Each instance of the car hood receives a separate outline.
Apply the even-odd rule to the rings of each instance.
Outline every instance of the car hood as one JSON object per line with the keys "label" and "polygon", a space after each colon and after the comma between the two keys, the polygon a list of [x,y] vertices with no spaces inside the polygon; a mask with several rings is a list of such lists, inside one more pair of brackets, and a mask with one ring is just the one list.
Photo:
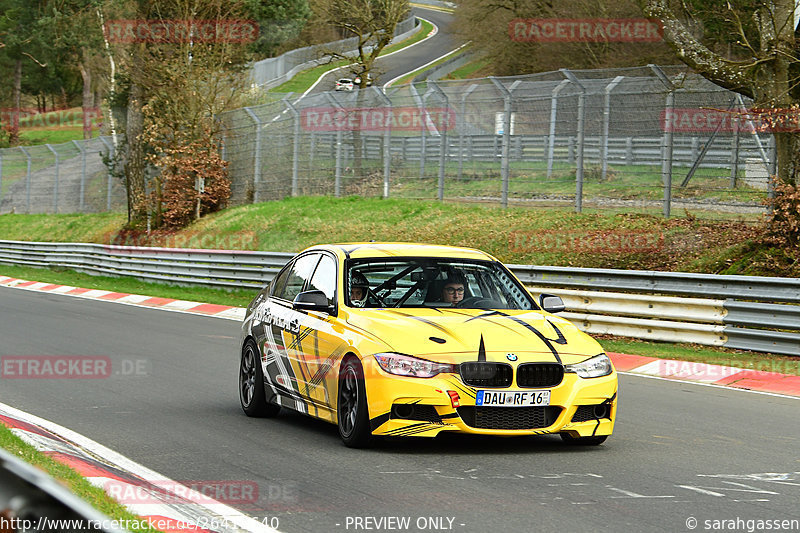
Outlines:
{"label": "car hood", "polygon": [[489,361],[561,361],[565,364],[580,362],[603,351],[599,344],[568,321],[553,315],[539,311],[426,308],[408,309],[362,309],[353,311],[346,319],[351,325],[377,337],[394,351],[439,361],[456,363],[484,358]]}

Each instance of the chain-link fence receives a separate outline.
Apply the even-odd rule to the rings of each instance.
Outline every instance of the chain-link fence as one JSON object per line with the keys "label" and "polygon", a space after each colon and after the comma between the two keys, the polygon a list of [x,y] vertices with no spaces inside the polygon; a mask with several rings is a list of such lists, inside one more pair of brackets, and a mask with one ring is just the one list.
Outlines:
{"label": "chain-link fence", "polygon": [[56,213],[97,212],[125,209],[126,194],[122,180],[113,177],[104,161],[114,155],[114,145],[111,137],[100,137],[89,140],[73,141],[60,144],[50,144],[0,149],[0,214],[12,212],[23,213]]}
{"label": "chain-link fence", "polygon": [[290,94],[263,105],[229,112],[220,117],[225,125],[224,156],[230,163],[234,204],[308,194],[383,196],[495,202],[505,205],[565,205],[655,210],[668,215],[672,209],[688,208],[737,214],[763,212],[769,175],[775,171],[774,139],[747,120],[749,101],[679,67],[642,67],[616,70],[560,71],[516,77],[430,82],[391,88],[384,94],[378,87],[350,92],[329,92],[298,98]]}

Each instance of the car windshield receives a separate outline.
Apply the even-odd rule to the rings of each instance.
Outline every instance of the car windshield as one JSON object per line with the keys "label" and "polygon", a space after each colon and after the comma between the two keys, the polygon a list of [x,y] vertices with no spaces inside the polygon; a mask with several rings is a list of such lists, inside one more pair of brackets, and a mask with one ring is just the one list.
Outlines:
{"label": "car windshield", "polygon": [[[439,258],[405,258],[401,260],[371,259],[349,261],[347,271],[348,305],[359,307],[386,308],[393,307],[453,307],[487,309],[513,309],[530,310],[539,308],[527,291],[508,272],[500,263],[489,261],[468,261]],[[365,300],[361,291],[365,279],[368,286]]]}

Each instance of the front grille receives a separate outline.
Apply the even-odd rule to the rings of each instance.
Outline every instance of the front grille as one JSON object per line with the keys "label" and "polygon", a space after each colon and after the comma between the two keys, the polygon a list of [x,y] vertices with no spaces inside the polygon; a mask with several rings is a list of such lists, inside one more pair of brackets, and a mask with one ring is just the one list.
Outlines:
{"label": "front grille", "polygon": [[609,418],[609,406],[605,403],[594,405],[583,405],[579,406],[572,418],[571,422],[583,422],[592,420],[596,420],[600,418]]}
{"label": "front grille", "polygon": [[393,404],[391,412],[391,418],[396,419],[403,419],[432,422],[441,422],[441,418],[434,406],[430,405],[404,404]]}
{"label": "front grille", "polygon": [[512,367],[508,364],[504,363],[482,362],[468,362],[459,364],[461,379],[468,385],[476,387],[507,387],[511,385],[513,373]]}
{"label": "front grille", "polygon": [[527,388],[542,387],[551,387],[559,385],[563,379],[564,373],[564,366],[558,363],[528,363],[519,365],[517,369],[517,382],[518,386]]}
{"label": "front grille", "polygon": [[466,425],[471,427],[481,429],[514,430],[524,430],[549,427],[554,424],[563,408],[557,406],[535,407],[519,407],[511,408],[476,406],[465,406],[457,408],[457,412]]}

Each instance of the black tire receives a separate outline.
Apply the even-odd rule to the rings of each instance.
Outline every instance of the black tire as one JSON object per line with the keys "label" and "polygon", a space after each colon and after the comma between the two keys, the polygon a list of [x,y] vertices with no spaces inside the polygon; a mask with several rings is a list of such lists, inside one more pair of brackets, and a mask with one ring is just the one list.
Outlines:
{"label": "black tire", "polygon": [[356,448],[366,447],[370,444],[372,437],[369,424],[368,407],[361,363],[357,358],[351,357],[344,362],[339,373],[339,385],[337,406],[339,434],[344,444],[349,447]]}
{"label": "black tire", "polygon": [[599,445],[606,441],[608,437],[607,435],[600,436],[584,437],[573,437],[566,433],[560,433],[561,437],[564,442],[568,444],[573,445],[594,446]]}
{"label": "black tire", "polygon": [[264,379],[261,367],[258,347],[252,339],[248,339],[243,346],[240,360],[239,377],[239,392],[240,402],[243,410],[249,417],[274,417],[280,410],[280,406],[266,401],[264,386]]}

